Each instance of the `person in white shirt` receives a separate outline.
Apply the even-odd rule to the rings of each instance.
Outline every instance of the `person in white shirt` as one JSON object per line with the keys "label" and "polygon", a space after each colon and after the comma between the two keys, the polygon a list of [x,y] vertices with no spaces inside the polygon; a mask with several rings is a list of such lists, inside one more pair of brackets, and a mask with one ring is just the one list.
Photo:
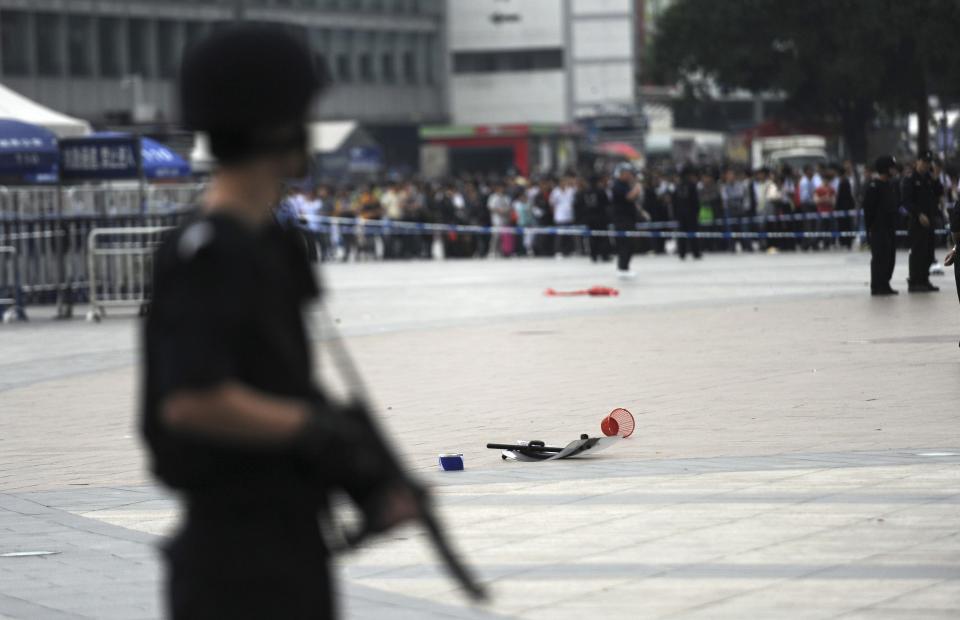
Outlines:
{"label": "person in white shirt", "polygon": [[314,262],[318,257],[317,243],[319,239],[321,230],[321,220],[323,203],[316,188],[299,194],[298,198],[294,201],[294,205],[297,210],[297,218],[304,230],[308,246],[308,256]]}
{"label": "person in white shirt", "polygon": [[[804,232],[814,232],[817,228],[815,196],[815,191],[820,184],[816,181],[819,177],[815,174],[812,166],[806,165],[803,170],[803,175],[800,180],[798,185],[800,218],[803,218],[799,228]],[[814,246],[815,240],[811,238],[805,238],[802,243],[802,249],[807,250]]]}
{"label": "person in white shirt", "polygon": [[512,206],[509,198],[504,191],[504,187],[502,183],[497,183],[494,187],[493,191],[489,196],[487,202],[487,207],[490,212],[491,219],[491,223],[494,229],[491,233],[491,241],[490,245],[489,256],[495,257],[502,252],[500,240],[500,234],[497,228],[511,225],[510,219],[512,212]]}
{"label": "person in white shirt", "polygon": [[[767,218],[772,214],[771,210],[771,206],[768,202],[768,196],[772,182],[770,178],[770,170],[765,167],[757,169],[754,173],[754,178],[750,185],[750,191],[752,191],[752,198],[755,209],[750,228],[750,232],[757,232],[766,231],[769,223]],[[764,242],[758,238],[757,242],[758,248],[763,248]],[[752,245],[752,241],[746,239],[745,242]]]}
{"label": "person in white shirt", "polygon": [[[387,189],[380,197],[380,202],[385,218],[389,222],[395,222],[403,220],[403,196],[397,183],[390,183]],[[395,258],[401,256],[403,241],[401,235],[388,232],[384,236],[384,244],[385,258]]]}
{"label": "person in white shirt", "polygon": [[[559,228],[573,226],[575,222],[574,202],[576,193],[576,189],[571,179],[566,176],[561,179],[560,184],[554,188],[549,197],[549,201],[553,211],[554,224]],[[555,240],[555,254],[559,257],[570,253],[572,246],[573,237],[566,235],[556,235]]]}

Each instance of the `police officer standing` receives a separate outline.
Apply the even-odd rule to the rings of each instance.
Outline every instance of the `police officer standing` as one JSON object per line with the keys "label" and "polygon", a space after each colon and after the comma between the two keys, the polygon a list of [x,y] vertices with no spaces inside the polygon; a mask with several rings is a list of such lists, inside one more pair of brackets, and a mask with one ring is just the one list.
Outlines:
{"label": "police officer standing", "polygon": [[[575,210],[582,214],[583,221],[591,231],[607,233],[610,221],[609,212],[609,199],[606,192],[606,188],[599,175],[590,175],[587,186],[578,191],[575,201]],[[596,262],[601,259],[605,263],[610,260],[610,237],[603,235],[597,235],[589,237],[589,244],[591,261]]]}
{"label": "police officer standing", "polygon": [[181,72],[180,94],[183,119],[188,129],[207,132],[218,165],[194,220],[167,236],[155,255],[154,298],[144,329],[144,365],[142,427],[154,475],[181,495],[185,509],[183,524],[166,549],[168,615],[175,619],[315,619],[336,617],[326,549],[318,523],[333,489],[345,490],[377,528],[384,529],[418,514],[416,490],[387,466],[383,452],[371,451],[356,417],[324,397],[311,378],[311,353],[301,310],[319,292],[301,240],[275,222],[274,214],[284,179],[302,177],[306,169],[306,116],[320,84],[305,46],[285,31],[270,26],[238,25],[221,28],[188,51]]}
{"label": "police officer standing", "polygon": [[901,200],[903,205],[909,214],[909,224],[910,246],[908,292],[935,292],[940,290],[929,281],[929,272],[934,256],[935,230],[936,214],[943,189],[938,180],[931,175],[931,164],[936,160],[932,151],[927,150],[920,154],[915,163],[913,173],[902,180]]}
{"label": "police officer standing", "polygon": [[675,196],[675,216],[678,221],[680,233],[678,240],[678,253],[681,260],[685,260],[689,245],[695,259],[701,259],[700,241],[697,235],[698,231],[700,203],[697,182],[697,169],[692,165],[687,164],[682,171],[682,178],[677,188]]}
{"label": "police officer standing", "polygon": [[[611,191],[611,209],[614,226],[617,232],[635,232],[639,214],[637,206],[637,201],[641,195],[643,189],[637,182],[634,169],[631,164],[622,163],[615,168],[615,178]],[[623,278],[632,278],[635,274],[630,271],[630,264],[636,245],[636,237],[618,236],[616,241],[618,277]]]}
{"label": "police officer standing", "polygon": [[895,157],[884,155],[875,160],[875,175],[866,188],[863,205],[866,230],[868,234],[871,252],[871,294],[875,296],[895,295],[899,293],[889,285],[895,268],[896,251],[896,222],[900,199],[899,185],[897,181],[899,171]]}

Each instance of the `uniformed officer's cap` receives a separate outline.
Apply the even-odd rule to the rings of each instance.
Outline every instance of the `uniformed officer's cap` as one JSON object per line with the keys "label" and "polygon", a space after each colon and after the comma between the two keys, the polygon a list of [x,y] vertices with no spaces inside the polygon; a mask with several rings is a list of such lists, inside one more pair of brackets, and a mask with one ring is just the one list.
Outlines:
{"label": "uniformed officer's cap", "polygon": [[282,27],[264,24],[244,23],[218,28],[187,51],[182,64],[180,78],[180,98],[182,121],[187,129],[209,133],[212,154],[223,163],[239,161],[258,155],[306,147],[305,123],[312,100],[323,85],[313,63],[307,46]]}
{"label": "uniformed officer's cap", "polygon": [[899,166],[894,156],[887,155],[876,158],[874,168],[877,173],[887,174],[890,168],[898,168]]}
{"label": "uniformed officer's cap", "polygon": [[936,155],[934,154],[932,150],[926,150],[921,152],[918,158],[929,163],[933,163],[937,161]]}

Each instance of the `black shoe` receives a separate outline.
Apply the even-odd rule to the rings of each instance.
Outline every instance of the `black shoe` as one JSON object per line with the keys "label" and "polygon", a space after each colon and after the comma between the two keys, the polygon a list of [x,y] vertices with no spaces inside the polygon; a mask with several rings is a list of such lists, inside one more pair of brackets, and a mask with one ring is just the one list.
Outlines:
{"label": "black shoe", "polygon": [[934,286],[928,282],[922,282],[917,284],[909,283],[908,288],[908,292],[915,293],[915,292],[919,293],[936,292],[940,291],[939,287]]}
{"label": "black shoe", "polygon": [[871,290],[871,295],[876,296],[889,296],[898,295],[899,292],[889,287],[885,289],[881,289]]}

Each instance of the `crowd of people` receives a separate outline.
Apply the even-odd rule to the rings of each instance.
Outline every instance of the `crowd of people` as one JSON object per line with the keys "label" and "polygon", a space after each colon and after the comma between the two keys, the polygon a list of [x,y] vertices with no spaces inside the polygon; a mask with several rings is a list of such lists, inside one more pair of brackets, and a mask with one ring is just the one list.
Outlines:
{"label": "crowd of people", "polygon": [[[608,173],[492,177],[477,175],[437,182],[410,180],[360,185],[292,187],[280,213],[313,232],[313,251],[320,260],[397,259],[437,256],[452,257],[565,256],[582,253],[599,262],[618,256],[618,270],[629,275],[629,257],[634,254],[675,252],[681,258],[700,258],[704,252],[811,251],[852,247],[856,235],[863,229],[862,198],[874,172],[848,162],[751,170],[736,166],[669,166],[638,171],[623,163]],[[412,233],[383,225],[395,222],[494,227],[492,232],[453,230]],[[497,227],[547,228],[604,231],[647,230],[642,238],[539,232],[535,230],[497,231]],[[950,175],[935,165],[932,173],[943,186],[940,229],[946,221],[946,208],[956,200],[956,187]],[[680,231],[675,244],[651,231]],[[330,226],[323,216],[341,218],[341,226]],[[904,210],[899,225],[905,231],[908,217]]]}

